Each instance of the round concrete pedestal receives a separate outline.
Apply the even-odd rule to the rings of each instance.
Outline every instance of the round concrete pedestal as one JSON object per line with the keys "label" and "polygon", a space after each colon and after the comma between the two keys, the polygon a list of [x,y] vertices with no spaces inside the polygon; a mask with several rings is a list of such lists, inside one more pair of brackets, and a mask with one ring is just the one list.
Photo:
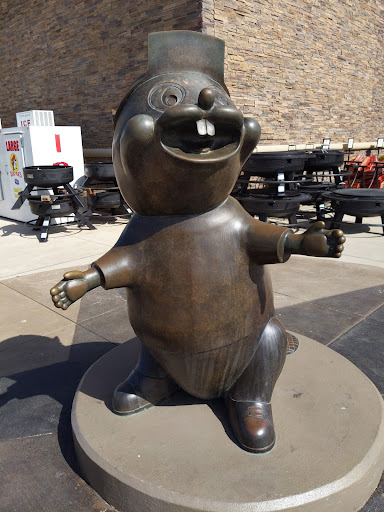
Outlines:
{"label": "round concrete pedestal", "polygon": [[273,395],[273,406],[277,440],[275,448],[267,454],[257,455],[245,452],[235,443],[222,400],[205,403],[181,392],[165,405],[154,407],[133,416],[120,417],[111,412],[110,398],[115,386],[125,378],[134,365],[132,341],[117,347],[103,357],[88,370],[78,388],[72,411],[72,423],[77,454],[84,477],[98,493],[121,512],[185,512],[189,511],[242,512],[298,511],[303,512],[352,512],[360,509],[374,491],[384,467],[384,430],[382,398],[368,378],[346,359],[320,344],[300,336],[300,348],[288,358]]}

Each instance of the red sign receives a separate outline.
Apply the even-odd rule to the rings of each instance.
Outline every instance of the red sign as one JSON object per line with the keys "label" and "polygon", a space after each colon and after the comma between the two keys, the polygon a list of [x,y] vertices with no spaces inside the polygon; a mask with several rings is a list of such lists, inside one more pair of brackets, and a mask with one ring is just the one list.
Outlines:
{"label": "red sign", "polygon": [[9,151],[14,151],[16,152],[20,150],[19,147],[19,141],[17,140],[13,140],[9,141],[6,141],[6,150]]}
{"label": "red sign", "polygon": [[55,136],[56,150],[57,152],[61,152],[61,148],[60,135],[56,134]]}

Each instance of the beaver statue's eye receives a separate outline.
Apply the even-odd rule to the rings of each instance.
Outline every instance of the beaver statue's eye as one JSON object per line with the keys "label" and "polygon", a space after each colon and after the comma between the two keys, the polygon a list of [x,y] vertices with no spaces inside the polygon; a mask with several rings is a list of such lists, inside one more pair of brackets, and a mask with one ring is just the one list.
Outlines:
{"label": "beaver statue's eye", "polygon": [[178,98],[175,95],[171,94],[172,95],[167,95],[163,97],[163,102],[168,106],[173,106],[178,102]]}
{"label": "beaver statue's eye", "polygon": [[150,106],[154,109],[159,111],[163,111],[168,108],[178,105],[185,97],[185,90],[180,85],[172,83],[162,83],[152,88],[148,96],[148,102]]}

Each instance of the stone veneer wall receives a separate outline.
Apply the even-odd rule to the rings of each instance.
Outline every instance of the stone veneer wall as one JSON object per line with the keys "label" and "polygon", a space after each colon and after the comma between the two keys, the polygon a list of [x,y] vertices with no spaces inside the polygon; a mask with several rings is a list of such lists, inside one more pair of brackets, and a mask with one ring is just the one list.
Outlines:
{"label": "stone veneer wall", "polygon": [[81,125],[84,147],[109,147],[112,141],[113,129],[111,110],[116,108],[133,82],[145,72],[147,61],[147,38],[149,32],[177,29],[201,31],[201,0],[81,0],[14,0],[0,2],[0,30],[3,54],[1,60],[0,117],[4,128],[16,125],[16,112],[35,109],[54,110],[56,125]]}
{"label": "stone veneer wall", "polygon": [[203,0],[203,32],[225,39],[227,48],[226,71],[226,82],[236,103],[241,106],[244,113],[255,116],[262,126],[262,143],[296,143],[321,142],[323,137],[330,137],[335,141],[346,142],[348,137],[355,137],[356,141],[370,141],[384,135],[384,1],[378,0]]}
{"label": "stone veneer wall", "polygon": [[349,135],[358,140],[372,140],[384,135],[382,103],[384,99],[384,4],[382,0],[221,0],[85,0],[15,0],[0,3],[0,29],[3,52],[1,63],[0,114],[4,127],[15,126],[15,112],[33,109],[54,109],[56,124],[82,125],[84,147],[109,147],[112,139],[111,110],[117,107],[131,83],[145,71],[147,55],[147,34],[153,31],[177,29],[197,30],[225,39],[227,46],[226,81],[234,99],[245,114],[257,117],[262,127],[262,142],[267,144],[288,142],[319,142],[325,135],[336,141],[345,141]]}

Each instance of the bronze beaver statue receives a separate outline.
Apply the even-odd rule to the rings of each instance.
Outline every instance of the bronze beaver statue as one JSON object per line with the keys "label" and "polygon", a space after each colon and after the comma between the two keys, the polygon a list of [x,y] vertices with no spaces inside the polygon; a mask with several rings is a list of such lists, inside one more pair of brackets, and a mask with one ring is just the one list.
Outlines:
{"label": "bronze beaver statue", "polygon": [[241,447],[248,451],[258,453],[270,450],[275,442],[271,405],[272,391],[286,359],[287,336],[274,311],[272,288],[266,264],[285,262],[292,254],[340,257],[345,239],[341,230],[326,231],[321,221],[313,225],[303,234],[295,234],[289,229],[260,222],[248,214],[230,194],[242,167],[259,140],[260,128],[256,120],[245,118],[232,101],[224,83],[224,42],[214,37],[187,31],[152,33],[149,38],[149,63],[146,75],[135,84],[121,103],[115,117],[113,160],[120,190],[134,214],[114,247],[85,271],[71,271],[50,291],[56,306],[65,309],[91,289],[101,285],[106,289],[126,287],[130,323],[142,344],[140,360],[135,370],[113,393],[113,410],[118,414],[129,415],[159,403],[180,388],[197,397],[207,399],[224,396],[232,427]]}

